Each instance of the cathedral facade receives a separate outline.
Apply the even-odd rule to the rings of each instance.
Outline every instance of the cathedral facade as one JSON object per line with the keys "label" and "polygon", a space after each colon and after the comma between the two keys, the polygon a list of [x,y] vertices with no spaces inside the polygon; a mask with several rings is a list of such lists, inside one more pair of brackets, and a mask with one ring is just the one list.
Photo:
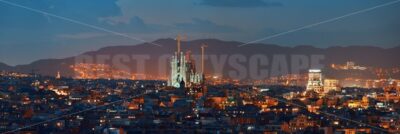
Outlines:
{"label": "cathedral facade", "polygon": [[186,53],[186,55],[182,52],[175,52],[175,54],[171,59],[170,63],[171,67],[171,71],[170,78],[167,85],[172,86],[178,88],[182,88],[181,86],[182,84],[180,83],[184,82],[184,85],[187,87],[198,84],[201,84],[203,81],[203,76],[201,73],[197,73],[196,71],[195,64],[194,60],[190,57],[190,53]]}
{"label": "cathedral facade", "polygon": [[[181,51],[180,47],[181,43],[181,37],[178,35],[177,39],[176,37],[177,43],[177,52],[175,52],[174,56],[172,56],[170,63],[171,72],[170,73],[170,77],[168,81],[168,86],[172,86],[177,88],[181,88],[190,87],[190,86],[202,84],[204,80],[203,77],[203,69],[201,73],[196,72],[195,62],[191,57],[190,51],[185,54]],[[203,57],[202,60],[204,60]]]}

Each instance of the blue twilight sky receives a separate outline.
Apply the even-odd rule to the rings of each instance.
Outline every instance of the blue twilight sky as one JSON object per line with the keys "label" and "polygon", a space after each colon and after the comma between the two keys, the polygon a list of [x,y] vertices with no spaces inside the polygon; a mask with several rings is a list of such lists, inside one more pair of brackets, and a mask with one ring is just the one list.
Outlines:
{"label": "blue twilight sky", "polygon": [[[180,33],[188,36],[189,40],[204,38],[214,38],[247,42],[251,41],[329,19],[389,2],[395,0],[0,0],[0,61],[10,65],[25,64],[43,58],[61,58],[76,55],[83,52],[98,49],[105,46],[130,45],[141,43],[140,41],[130,39],[70,22],[41,13],[33,12],[14,5],[16,4],[46,12],[121,33],[148,41],[152,41],[161,38],[171,38]],[[260,43],[272,43],[284,46],[311,45],[318,47],[361,45],[367,45],[385,47],[392,47],[400,45],[400,2],[335,21],[263,41]]]}

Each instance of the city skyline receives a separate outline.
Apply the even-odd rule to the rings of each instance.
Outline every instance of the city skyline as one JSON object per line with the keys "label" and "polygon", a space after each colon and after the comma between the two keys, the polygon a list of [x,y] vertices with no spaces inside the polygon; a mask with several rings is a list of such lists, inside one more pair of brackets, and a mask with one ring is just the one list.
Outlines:
{"label": "city skyline", "polygon": [[226,134],[230,133],[297,134],[375,134],[400,133],[400,39],[400,15],[400,0],[230,0],[24,0],[0,0],[0,134],[20,134],[128,134],[141,133],[146,134],[207,133]]}
{"label": "city skyline", "polygon": [[[396,36],[400,30],[396,26],[400,20],[394,13],[398,11],[398,4],[391,0],[380,1],[374,0],[362,1],[358,0],[346,1],[302,1],[297,2],[262,0],[254,0],[250,2],[244,2],[240,0],[234,2],[226,1],[217,2],[206,0],[184,1],[175,1],[164,7],[165,2],[159,1],[157,5],[153,2],[114,0],[103,0],[92,6],[85,1],[54,2],[45,0],[32,2],[28,2],[23,0],[13,1],[2,0],[0,4],[2,16],[0,26],[3,30],[1,39],[0,61],[11,65],[26,64],[36,60],[50,58],[62,58],[75,55],[108,46],[139,44],[144,41],[150,42],[162,38],[173,38],[176,34],[183,33],[187,34],[190,40],[210,38],[239,41],[245,43],[324,21],[351,13],[388,3],[392,4],[370,10],[326,23],[310,27],[274,38],[260,41],[256,43],[275,44],[285,46],[309,45],[322,48],[333,46],[345,46],[360,45],[377,46],[385,48],[395,47],[399,45],[399,41]],[[71,22],[52,16],[55,15],[127,35],[140,40],[135,40],[123,37],[107,32]],[[16,6],[17,5],[44,12],[35,12]],[[23,19],[30,19],[29,23],[25,23]]]}

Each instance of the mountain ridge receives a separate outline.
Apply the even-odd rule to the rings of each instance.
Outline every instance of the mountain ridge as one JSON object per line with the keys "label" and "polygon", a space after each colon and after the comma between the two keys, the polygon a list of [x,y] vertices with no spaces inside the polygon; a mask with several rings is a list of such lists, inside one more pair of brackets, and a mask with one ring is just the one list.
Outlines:
{"label": "mountain ridge", "polygon": [[[182,50],[190,50],[195,55],[200,55],[200,46],[204,43],[208,45],[206,49],[206,54],[211,55],[229,55],[240,54],[249,57],[256,54],[262,54],[270,58],[274,55],[297,55],[297,54],[310,56],[311,55],[321,55],[325,56],[324,64],[328,65],[332,63],[339,64],[343,64],[347,61],[353,61],[359,64],[367,66],[388,67],[400,66],[400,62],[394,58],[400,57],[400,46],[389,48],[383,48],[372,46],[339,46],[324,48],[320,48],[308,45],[301,45],[292,47],[258,43],[239,47],[237,46],[243,44],[243,43],[235,41],[225,41],[217,39],[196,39],[198,40],[184,41],[181,43]],[[176,40],[169,38],[154,40],[153,43],[159,44],[162,46],[158,46],[148,43],[142,43],[135,45],[128,45],[104,47],[94,51],[85,52],[79,55],[99,56],[97,55],[108,55],[112,57],[116,55],[124,55],[128,56],[137,55],[148,55],[152,58],[146,64],[149,70],[154,70],[154,67],[160,66],[157,57],[164,55],[172,55],[176,50]],[[70,66],[75,64],[76,55],[64,58],[56,59],[41,59],[28,64],[12,66],[0,63],[0,70],[24,72],[29,73],[33,71],[43,75],[54,75],[59,71],[63,72],[63,75],[67,76],[71,76],[74,74]],[[206,69],[211,71],[212,67],[210,61],[206,61]],[[135,69],[132,61],[126,63],[130,68]],[[107,62],[104,64],[112,64],[111,62]],[[224,67],[224,69],[228,69],[232,67]],[[151,72],[149,73],[153,75],[158,75]]]}

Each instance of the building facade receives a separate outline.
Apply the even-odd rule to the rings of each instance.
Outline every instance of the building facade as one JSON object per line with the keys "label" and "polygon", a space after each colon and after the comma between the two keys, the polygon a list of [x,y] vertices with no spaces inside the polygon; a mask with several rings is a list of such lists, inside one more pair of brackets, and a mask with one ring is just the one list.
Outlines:
{"label": "building facade", "polygon": [[339,81],[340,80],[334,79],[324,79],[324,92],[326,93],[330,91],[338,91],[340,90]]}
{"label": "building facade", "polygon": [[178,50],[171,59],[170,63],[171,67],[171,71],[170,78],[167,85],[172,86],[177,88],[181,88],[181,83],[184,82],[186,87],[193,86],[191,85],[201,84],[203,81],[203,74],[196,72],[195,63],[195,61],[191,58],[190,51],[185,54],[182,52],[180,52],[180,40],[178,40]]}
{"label": "building facade", "polygon": [[311,69],[309,70],[307,86],[306,91],[314,91],[318,93],[320,93],[324,92],[323,88],[322,73],[320,69]]}

